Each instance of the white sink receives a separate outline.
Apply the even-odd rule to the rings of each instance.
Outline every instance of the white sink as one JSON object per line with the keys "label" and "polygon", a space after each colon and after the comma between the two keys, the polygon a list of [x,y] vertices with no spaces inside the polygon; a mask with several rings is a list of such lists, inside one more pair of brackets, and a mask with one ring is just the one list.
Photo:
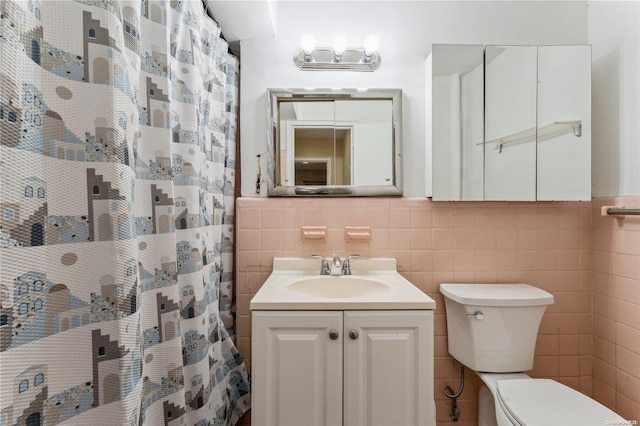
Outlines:
{"label": "white sink", "polygon": [[301,279],[290,284],[288,288],[292,291],[304,293],[313,296],[328,298],[353,298],[367,296],[374,294],[389,292],[390,288],[386,283],[372,279],[353,276],[322,276],[320,277]]}
{"label": "white sink", "polygon": [[392,309],[396,310],[409,309],[413,310],[426,309],[435,309],[435,301],[405,278],[397,271],[396,260],[392,258],[356,258],[350,260],[352,275],[346,276],[320,276],[321,260],[311,258],[275,258],[272,273],[252,299],[250,303],[250,310],[339,310],[358,309],[375,310]]}

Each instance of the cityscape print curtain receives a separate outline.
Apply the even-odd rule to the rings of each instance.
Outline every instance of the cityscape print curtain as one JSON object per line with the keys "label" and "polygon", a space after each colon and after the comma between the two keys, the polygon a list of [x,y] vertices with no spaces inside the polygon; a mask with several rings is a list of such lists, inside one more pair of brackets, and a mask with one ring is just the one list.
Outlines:
{"label": "cityscape print curtain", "polygon": [[234,425],[251,404],[246,367],[233,342],[232,290],[235,156],[238,62],[232,57],[216,23],[207,17],[200,0],[83,1],[3,0],[0,4],[0,296],[0,425]]}

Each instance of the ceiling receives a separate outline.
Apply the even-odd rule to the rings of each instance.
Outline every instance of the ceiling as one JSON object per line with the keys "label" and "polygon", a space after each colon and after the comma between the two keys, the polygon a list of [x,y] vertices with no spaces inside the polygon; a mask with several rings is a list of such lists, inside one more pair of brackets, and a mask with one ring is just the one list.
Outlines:
{"label": "ceiling", "polygon": [[212,13],[215,19],[220,25],[225,39],[230,43],[250,38],[254,38],[271,36],[275,35],[277,0],[252,0],[248,1],[230,0],[204,0],[208,8]]}

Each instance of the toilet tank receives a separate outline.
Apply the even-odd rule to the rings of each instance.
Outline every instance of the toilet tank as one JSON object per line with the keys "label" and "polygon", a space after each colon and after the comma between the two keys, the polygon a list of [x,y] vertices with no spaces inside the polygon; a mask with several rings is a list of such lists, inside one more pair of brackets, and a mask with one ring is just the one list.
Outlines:
{"label": "toilet tank", "polygon": [[499,373],[528,371],[532,370],[536,339],[541,319],[547,306],[553,303],[553,295],[539,288],[525,284],[458,284],[442,283],[439,290],[444,296],[447,320],[449,353],[462,364],[475,371]]}

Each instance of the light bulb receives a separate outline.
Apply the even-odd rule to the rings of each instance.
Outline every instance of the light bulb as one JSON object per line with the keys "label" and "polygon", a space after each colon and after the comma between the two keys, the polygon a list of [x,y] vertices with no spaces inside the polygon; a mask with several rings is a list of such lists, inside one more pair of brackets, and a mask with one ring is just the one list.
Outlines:
{"label": "light bulb", "polygon": [[374,35],[370,35],[365,38],[364,43],[365,55],[369,56],[373,54],[378,48],[379,44],[378,38]]}
{"label": "light bulb", "polygon": [[315,39],[312,35],[308,34],[304,35],[301,41],[301,45],[303,50],[306,55],[310,55],[314,49],[315,47]]}
{"label": "light bulb", "polygon": [[346,48],[347,41],[345,37],[339,36],[334,39],[333,43],[333,47],[335,54],[339,56],[343,53]]}

